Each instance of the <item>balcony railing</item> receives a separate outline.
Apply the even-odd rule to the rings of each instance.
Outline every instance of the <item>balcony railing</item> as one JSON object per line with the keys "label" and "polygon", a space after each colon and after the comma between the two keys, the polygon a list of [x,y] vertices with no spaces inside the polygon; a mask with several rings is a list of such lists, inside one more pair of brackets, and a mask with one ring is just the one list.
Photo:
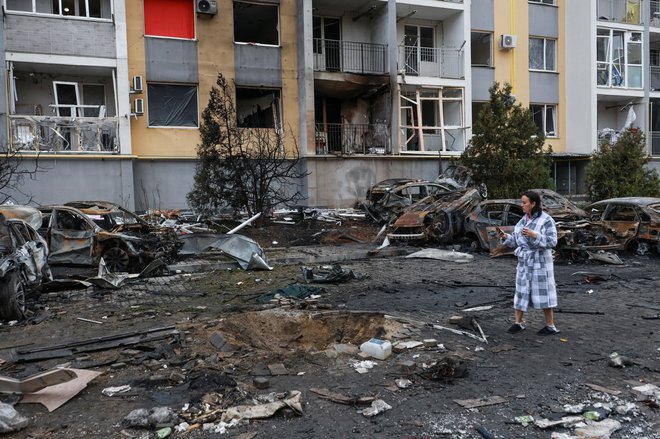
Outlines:
{"label": "balcony railing", "polygon": [[651,137],[651,155],[654,156],[660,156],[660,131],[652,131],[649,133]]}
{"label": "balcony railing", "polygon": [[387,73],[386,45],[369,43],[335,40],[321,39],[315,38],[313,43],[314,59],[314,70],[319,71],[338,71],[351,73],[372,74],[383,74]]}
{"label": "balcony railing", "polygon": [[390,150],[390,138],[387,124],[352,124],[328,123],[326,124],[317,124],[315,137],[316,141],[316,152],[319,155],[332,154],[384,154]]}
{"label": "balcony railing", "polygon": [[32,151],[48,153],[117,153],[119,148],[118,131],[118,117],[74,117],[10,115],[10,148],[15,151]]}
{"label": "balcony railing", "polygon": [[650,66],[650,87],[652,91],[660,91],[660,66]]}
{"label": "balcony railing", "polygon": [[637,25],[641,24],[641,7],[643,0],[597,0],[597,18],[600,20],[631,24]]}
{"label": "balcony railing", "polygon": [[464,54],[462,48],[430,48],[414,46],[399,46],[399,65],[400,73],[404,73],[408,75],[460,79],[464,78],[463,58]]}
{"label": "balcony railing", "polygon": [[652,0],[649,2],[650,8],[650,26],[656,27],[660,27],[660,1],[656,0]]}

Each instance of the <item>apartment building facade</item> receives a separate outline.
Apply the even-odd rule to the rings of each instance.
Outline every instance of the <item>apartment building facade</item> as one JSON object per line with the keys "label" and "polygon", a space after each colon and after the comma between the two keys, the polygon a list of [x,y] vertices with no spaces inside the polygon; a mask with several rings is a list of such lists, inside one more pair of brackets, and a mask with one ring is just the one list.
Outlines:
{"label": "apartment building facade", "polygon": [[23,189],[41,204],[93,198],[120,202],[136,209],[186,207],[186,194],[192,187],[201,116],[219,72],[232,84],[239,125],[246,129],[289,131],[284,148],[297,148],[308,176],[299,184],[309,206],[351,206],[363,199],[368,186],[392,176],[433,179],[459,156],[471,138],[473,123],[494,81],[511,83],[517,101],[530,108],[553,150],[553,174],[559,191],[568,194],[584,193],[584,168],[601,139],[614,136],[627,123],[648,133],[649,153],[660,155],[660,112],[654,110],[660,101],[660,87],[653,80],[660,77],[660,17],[655,24],[657,1],[631,0],[448,0],[135,0],[4,0],[5,14],[2,24],[5,85],[3,144],[21,152],[26,160],[38,158],[44,170]]}

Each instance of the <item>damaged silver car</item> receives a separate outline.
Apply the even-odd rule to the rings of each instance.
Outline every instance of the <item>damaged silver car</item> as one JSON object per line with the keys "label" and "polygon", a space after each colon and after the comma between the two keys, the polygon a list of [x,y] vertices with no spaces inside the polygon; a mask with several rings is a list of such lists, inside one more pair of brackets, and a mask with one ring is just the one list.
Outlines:
{"label": "damaged silver car", "polygon": [[134,214],[113,203],[99,202],[73,202],[78,208],[69,205],[55,206],[43,206],[39,208],[43,216],[43,223],[40,232],[47,240],[50,250],[49,263],[54,264],[97,265],[102,257],[110,271],[126,271],[137,272],[156,259],[168,262],[174,261],[181,245],[173,229],[151,225]]}
{"label": "damaged silver car", "polygon": [[41,215],[37,209],[27,206],[0,206],[0,320],[20,320],[24,316],[27,294],[37,289],[41,284],[52,280],[52,274],[48,264],[48,247],[45,241],[35,230],[41,223]]}

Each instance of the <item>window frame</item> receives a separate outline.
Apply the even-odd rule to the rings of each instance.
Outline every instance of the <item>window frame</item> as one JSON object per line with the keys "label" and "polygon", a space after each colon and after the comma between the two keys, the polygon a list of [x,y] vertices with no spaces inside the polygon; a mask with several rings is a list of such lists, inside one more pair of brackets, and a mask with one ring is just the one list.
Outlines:
{"label": "window frame", "polygon": [[[541,128],[546,138],[558,138],[557,119],[557,104],[547,104],[531,103],[529,106],[533,116],[534,114],[534,109],[531,107],[540,107],[541,110],[542,124]],[[552,117],[553,121],[554,129],[553,131],[548,131],[547,120],[548,110],[552,110]]]}
{"label": "window frame", "polygon": [[[145,88],[147,111],[147,128],[166,129],[198,129],[200,122],[199,97],[199,84],[179,83],[153,82],[148,82]],[[176,86],[193,88],[195,89],[196,101],[195,107],[197,112],[196,119],[196,126],[178,125],[152,125],[151,120],[149,115],[151,104],[149,97],[151,91],[149,90],[150,86]]]}
{"label": "window frame", "polygon": [[[596,37],[596,70],[597,74],[596,85],[598,87],[618,89],[633,89],[638,90],[643,88],[645,79],[645,72],[643,60],[644,42],[644,36],[643,32],[620,29],[598,27]],[[629,63],[630,47],[633,45],[639,46],[641,53],[641,64],[633,64]],[[639,86],[634,86],[630,85],[630,76],[629,71],[631,67],[639,69]],[[618,49],[622,50],[623,62],[621,62],[621,58],[614,60],[614,51]],[[613,74],[614,69],[618,75],[620,80],[618,84],[613,80],[614,74]],[[600,54],[598,46],[600,41],[604,42],[604,50]],[[620,39],[621,47],[615,47],[615,39]],[[632,39],[635,34],[639,36],[638,40]],[[603,55],[605,59],[599,59],[599,55]],[[603,81],[602,76],[606,77]]]}
{"label": "window frame", "polygon": [[472,30],[471,33],[471,39],[473,34],[481,34],[480,40],[485,35],[489,36],[488,60],[487,64],[478,63],[480,64],[475,64],[474,59],[473,53],[474,48],[474,44],[471,44],[471,66],[476,67],[493,67],[493,53],[494,43],[493,32],[483,31],[476,31]]}
{"label": "window frame", "polygon": [[[6,0],[3,0],[2,4],[6,13],[22,15],[35,15],[53,17],[82,20],[92,20],[108,22],[113,22],[114,12],[114,3],[112,0],[108,0],[110,17],[106,18],[100,17],[89,17],[89,0],[84,0],[85,2],[86,15],[66,15],[62,13],[62,0],[58,0],[58,4],[59,12],[57,13],[52,12],[50,13],[37,11],[36,2],[38,0],[31,0],[31,10],[23,10],[9,9]],[[102,7],[103,0],[99,0]],[[78,0],[74,4],[79,5]]]}
{"label": "window frame", "polygon": [[551,6],[556,6],[556,0],[528,0],[529,3],[534,3],[542,5]]}
{"label": "window frame", "polygon": [[[530,43],[529,48],[530,53],[528,53],[528,67],[530,71],[545,72],[557,72],[557,39],[553,38],[534,36],[530,36],[529,39]],[[531,40],[541,40],[543,43],[543,48],[542,52],[543,56],[542,68],[535,68],[531,67],[532,60],[531,53],[531,47],[532,49]],[[548,60],[547,53],[548,47],[547,43],[550,41],[553,42],[553,61],[552,59],[553,69],[548,68]]]}
{"label": "window frame", "polygon": [[[232,0],[232,22],[234,27],[234,31],[232,37],[233,43],[243,45],[252,45],[270,47],[281,47],[282,43],[281,27],[280,6],[279,1],[277,4],[273,3],[263,3],[254,1],[236,0]],[[273,7],[276,8],[277,26],[276,24],[277,38],[277,42],[276,44],[239,41],[236,40],[236,32],[235,30],[236,26],[234,14],[234,7],[235,3],[242,3],[253,4],[261,6]]]}
{"label": "window frame", "polygon": [[[238,129],[258,129],[281,130],[283,126],[283,117],[282,94],[282,88],[270,87],[261,87],[239,86],[235,86],[235,91],[236,121]],[[278,95],[275,99],[276,105],[276,110],[273,116],[273,127],[262,127],[248,126],[241,124],[238,114],[239,104],[238,91],[239,89],[246,90],[278,91]]]}

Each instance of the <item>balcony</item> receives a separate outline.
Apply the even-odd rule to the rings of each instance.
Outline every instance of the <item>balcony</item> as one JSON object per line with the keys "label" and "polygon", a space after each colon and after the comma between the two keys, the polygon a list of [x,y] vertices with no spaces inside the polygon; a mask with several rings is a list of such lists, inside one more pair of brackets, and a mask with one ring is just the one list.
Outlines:
{"label": "balcony", "polygon": [[387,73],[387,56],[386,58],[387,45],[379,44],[315,38],[313,47],[314,53],[314,71],[331,71],[362,74],[383,74]]}
{"label": "balcony", "polygon": [[463,49],[458,47],[454,48],[433,48],[414,46],[399,46],[399,58],[398,62],[399,68],[405,75],[416,76],[436,77],[454,79],[464,79],[464,56]]}
{"label": "balcony", "polygon": [[[51,153],[118,153],[118,136],[118,117],[73,117],[18,115],[9,115],[10,127],[10,147],[12,151]],[[93,110],[92,108],[81,109],[77,113]]]}
{"label": "balcony", "polygon": [[660,131],[650,131],[649,134],[651,138],[651,155],[654,156],[660,156]]}
{"label": "balcony", "polygon": [[388,127],[386,124],[367,124],[317,123],[315,136],[316,144],[316,151],[317,155],[338,154],[384,154],[389,151],[390,141]]}
{"label": "balcony", "polygon": [[641,5],[643,0],[597,0],[597,20],[606,21],[636,25],[641,25]]}
{"label": "balcony", "polygon": [[651,91],[660,91],[660,66],[650,66],[650,74],[651,78],[650,81],[650,85]]}
{"label": "balcony", "polygon": [[656,0],[652,0],[649,2],[650,8],[650,26],[655,27],[660,27],[660,1]]}

